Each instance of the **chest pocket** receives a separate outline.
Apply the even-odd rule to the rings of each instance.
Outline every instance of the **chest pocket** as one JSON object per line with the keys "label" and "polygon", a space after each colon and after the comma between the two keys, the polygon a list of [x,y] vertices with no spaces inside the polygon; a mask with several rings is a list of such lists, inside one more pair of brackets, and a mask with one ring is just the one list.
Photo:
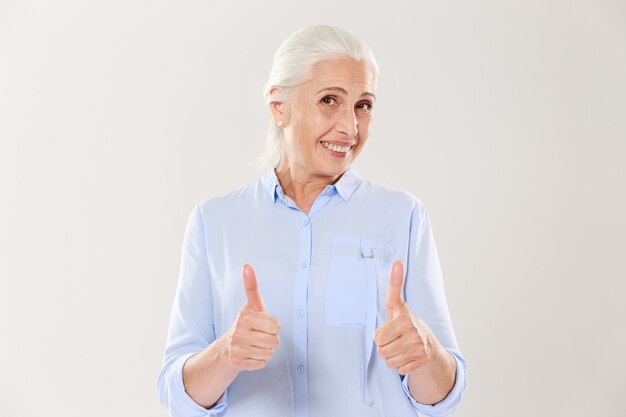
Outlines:
{"label": "chest pocket", "polygon": [[388,275],[390,267],[395,255],[395,246],[382,241],[364,240],[349,236],[333,236],[331,240],[330,256],[327,285],[325,320],[327,325],[341,327],[366,327],[369,320],[376,317],[377,309],[382,297],[383,303],[388,283]]}

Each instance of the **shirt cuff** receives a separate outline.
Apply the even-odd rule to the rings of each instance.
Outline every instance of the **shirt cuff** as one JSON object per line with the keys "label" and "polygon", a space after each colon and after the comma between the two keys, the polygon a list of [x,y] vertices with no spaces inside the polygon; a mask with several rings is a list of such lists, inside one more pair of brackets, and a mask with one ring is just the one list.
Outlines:
{"label": "shirt cuff", "polygon": [[458,407],[466,387],[466,363],[462,356],[454,352],[450,352],[453,356],[456,362],[456,378],[455,383],[452,389],[444,399],[433,405],[423,404],[416,401],[411,394],[408,385],[408,375],[402,376],[402,386],[405,393],[411,402],[413,406],[419,413],[423,413],[432,417],[444,417],[449,415]]}
{"label": "shirt cuff", "polygon": [[183,383],[183,368],[186,362],[196,352],[191,352],[180,357],[170,366],[170,379],[168,383],[169,387],[168,391],[169,395],[167,407],[172,417],[197,417],[216,416],[223,412],[227,406],[227,392],[225,392],[212,407],[208,409],[195,402],[186,392]]}

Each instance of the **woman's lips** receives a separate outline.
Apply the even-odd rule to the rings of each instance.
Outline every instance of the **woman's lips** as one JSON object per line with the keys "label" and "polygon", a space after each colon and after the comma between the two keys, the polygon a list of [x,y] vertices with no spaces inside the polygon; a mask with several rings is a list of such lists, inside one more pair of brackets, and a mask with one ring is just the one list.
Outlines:
{"label": "woman's lips", "polygon": [[351,151],[354,146],[353,144],[345,143],[334,141],[321,141],[322,146],[332,155],[336,157],[345,158]]}

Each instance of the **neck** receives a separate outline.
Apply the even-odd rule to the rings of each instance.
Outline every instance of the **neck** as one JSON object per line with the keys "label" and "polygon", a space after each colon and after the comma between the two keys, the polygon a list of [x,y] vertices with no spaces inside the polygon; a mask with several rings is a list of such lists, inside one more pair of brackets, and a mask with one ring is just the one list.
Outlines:
{"label": "neck", "polygon": [[334,184],[342,175],[332,176],[325,176],[312,174],[303,169],[299,169],[282,161],[275,170],[276,175],[282,188],[284,194],[290,197],[301,210],[308,214],[310,208],[317,197],[328,185]]}

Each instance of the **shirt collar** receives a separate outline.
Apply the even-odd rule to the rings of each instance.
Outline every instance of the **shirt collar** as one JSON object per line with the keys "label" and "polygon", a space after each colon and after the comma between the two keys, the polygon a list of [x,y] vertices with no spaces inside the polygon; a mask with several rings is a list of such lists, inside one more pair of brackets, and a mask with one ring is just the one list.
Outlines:
{"label": "shirt collar", "polygon": [[[346,202],[350,199],[362,181],[362,177],[351,167],[348,167],[344,172],[340,178],[335,184],[329,185],[326,188],[323,192],[328,193],[336,191]],[[261,181],[264,187],[270,195],[274,203],[277,197],[283,196],[282,188],[275,173],[274,168],[271,168],[262,176]]]}

